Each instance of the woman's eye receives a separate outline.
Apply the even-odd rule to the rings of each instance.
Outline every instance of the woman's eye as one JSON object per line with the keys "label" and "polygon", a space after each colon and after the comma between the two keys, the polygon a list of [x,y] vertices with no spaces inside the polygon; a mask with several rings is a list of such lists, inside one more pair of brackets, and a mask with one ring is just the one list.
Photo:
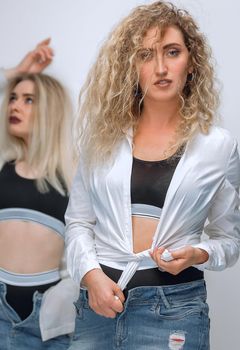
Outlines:
{"label": "woman's eye", "polygon": [[33,98],[29,97],[27,98],[26,98],[25,102],[28,104],[33,104],[34,100],[33,102]]}
{"label": "woman's eye", "polygon": [[169,57],[176,57],[180,54],[180,50],[176,49],[172,49],[168,51],[167,54]]}
{"label": "woman's eye", "polygon": [[10,103],[16,100],[16,96],[10,96],[9,100],[9,104]]}

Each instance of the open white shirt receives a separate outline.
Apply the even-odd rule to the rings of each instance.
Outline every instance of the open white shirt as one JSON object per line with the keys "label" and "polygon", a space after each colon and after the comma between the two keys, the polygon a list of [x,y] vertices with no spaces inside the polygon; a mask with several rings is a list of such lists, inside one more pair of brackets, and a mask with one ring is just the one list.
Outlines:
{"label": "open white shirt", "polygon": [[[240,165],[236,142],[226,130],[218,127],[212,127],[208,135],[198,133],[187,145],[185,151],[178,164],[168,189],[160,220],[154,236],[151,249],[157,246],[162,246],[172,249],[187,245],[201,248],[207,251],[209,255],[209,259],[205,264],[195,266],[200,269],[221,270],[234,264],[238,260],[240,244],[240,219],[238,190],[240,182]],[[68,270],[75,281],[79,284],[86,273],[95,268],[100,268],[99,262],[114,267],[121,266],[124,271],[118,283],[123,290],[137,269],[156,266],[149,254],[149,250],[138,253],[133,253],[133,247],[131,213],[130,183],[132,166],[132,140],[130,135],[123,140],[115,152],[112,160],[89,171],[86,167],[82,158],[75,178],[65,219],[67,226],[66,238]],[[203,231],[208,235],[209,239],[201,241]]]}

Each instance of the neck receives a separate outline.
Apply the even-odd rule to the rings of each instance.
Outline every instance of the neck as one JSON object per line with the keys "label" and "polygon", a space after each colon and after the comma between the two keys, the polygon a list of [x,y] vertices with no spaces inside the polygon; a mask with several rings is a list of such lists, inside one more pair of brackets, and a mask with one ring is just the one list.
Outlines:
{"label": "neck", "polygon": [[179,104],[173,103],[171,101],[163,102],[159,103],[159,102],[152,101],[149,103],[146,101],[144,101],[144,105],[140,120],[140,124],[144,125],[144,128],[159,130],[170,129],[176,129],[180,118],[179,113]]}
{"label": "neck", "polygon": [[25,157],[23,160],[17,162],[16,165],[16,170],[19,175],[25,178],[34,179],[36,179],[38,176],[37,172],[32,169],[29,165]]}
{"label": "neck", "polygon": [[23,149],[24,154],[23,157],[22,161],[25,162],[27,162],[28,156],[28,147],[27,143],[24,142]]}

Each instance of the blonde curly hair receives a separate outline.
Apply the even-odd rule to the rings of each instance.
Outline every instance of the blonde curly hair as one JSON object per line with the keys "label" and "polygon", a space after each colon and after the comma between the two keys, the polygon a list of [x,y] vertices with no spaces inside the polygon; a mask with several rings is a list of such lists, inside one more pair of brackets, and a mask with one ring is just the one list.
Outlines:
{"label": "blonde curly hair", "polygon": [[207,133],[212,123],[218,103],[218,94],[214,84],[214,75],[211,51],[204,36],[193,19],[187,11],[180,9],[168,2],[158,1],[151,4],[137,7],[114,29],[102,47],[95,63],[89,73],[86,81],[80,93],[79,102],[79,111],[76,123],[77,138],[80,149],[84,151],[88,163],[96,164],[109,158],[118,143],[126,135],[128,128],[136,129],[143,102],[143,96],[138,93],[138,82],[137,59],[138,53],[141,48],[143,39],[149,29],[157,26],[162,34],[168,26],[176,26],[182,32],[186,46],[189,52],[189,57],[193,71],[193,79],[187,82],[180,97],[181,101],[181,107],[180,111],[181,123],[178,131],[179,135],[179,146],[189,140],[196,131]]}

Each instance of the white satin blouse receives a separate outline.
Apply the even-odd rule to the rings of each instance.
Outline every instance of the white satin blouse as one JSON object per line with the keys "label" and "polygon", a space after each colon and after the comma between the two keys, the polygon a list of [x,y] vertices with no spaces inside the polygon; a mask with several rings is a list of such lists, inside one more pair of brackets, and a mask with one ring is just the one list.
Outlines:
{"label": "white satin blouse", "polygon": [[[240,219],[238,190],[240,183],[240,164],[236,141],[231,136],[227,130],[214,126],[207,136],[199,132],[187,145],[185,151],[177,166],[168,190],[158,226],[154,236],[151,249],[157,246],[164,246],[170,249],[174,249],[187,245],[198,247],[207,251],[209,255],[209,259],[205,264],[195,266],[200,269],[221,270],[234,264],[238,260],[240,244]],[[149,254],[149,250],[138,253],[133,253],[130,187],[130,183],[132,164],[132,141],[131,136],[127,136],[122,142],[115,153],[114,160],[94,169],[89,174],[82,158],[75,178],[65,219],[67,226],[66,231],[67,263],[69,272],[75,281],[79,284],[86,273],[92,269],[100,267],[100,263],[124,270],[118,283],[123,290],[137,269],[147,268],[156,266]],[[201,240],[203,231],[207,234],[208,239]]]}

